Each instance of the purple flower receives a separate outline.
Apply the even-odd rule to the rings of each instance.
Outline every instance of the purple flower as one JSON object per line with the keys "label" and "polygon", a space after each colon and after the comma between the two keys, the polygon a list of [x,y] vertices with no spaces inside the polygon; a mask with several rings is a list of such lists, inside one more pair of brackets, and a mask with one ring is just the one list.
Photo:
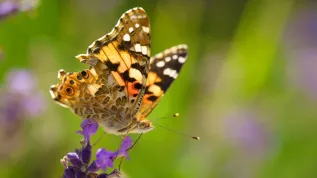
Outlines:
{"label": "purple flower", "polygon": [[17,4],[9,1],[5,1],[1,3],[0,4],[0,19],[5,18],[3,17],[9,16],[9,15],[14,13],[18,11],[18,7]]}
{"label": "purple flower", "polygon": [[95,122],[91,120],[87,119],[85,119],[81,124],[82,130],[76,132],[84,136],[85,140],[90,141],[90,136],[96,134],[98,127],[98,123]]}
{"label": "purple flower", "polygon": [[[68,178],[77,177],[74,175],[78,175],[84,177],[85,177],[90,174],[96,174],[96,173],[101,167],[105,172],[107,168],[111,168],[114,166],[114,162],[117,157],[118,159],[118,155],[117,152],[119,151],[113,152],[109,151],[104,149],[105,148],[98,149],[96,156],[97,159],[90,164],[89,164],[91,156],[91,146],[88,141],[88,143],[79,150],[78,149],[73,152],[68,153],[65,159],[65,156],[61,161],[64,167],[65,167],[64,172],[64,178]],[[113,175],[119,175],[119,171],[113,171],[113,172],[109,174],[103,173],[98,176],[99,177],[103,177]],[[72,165],[68,165],[68,160],[71,164]],[[128,146],[127,144],[124,145]],[[122,147],[123,143],[121,146]]]}
{"label": "purple flower", "polygon": [[[96,159],[90,163],[91,156],[92,152],[91,153],[92,148],[90,144],[90,136],[95,134],[98,128],[98,124],[93,121],[86,119],[81,123],[82,130],[76,132],[83,135],[85,139],[82,143],[82,148],[78,149],[73,152],[68,153],[66,157],[63,158],[61,162],[65,168],[64,173],[64,178],[69,178],[78,176],[83,177],[88,176],[91,174],[97,175],[99,178],[110,177],[120,177],[120,172],[115,170],[109,174],[103,173],[98,175],[96,172],[102,168],[105,172],[109,168],[114,168],[114,161],[118,158],[123,156],[128,159],[128,150],[132,145],[132,140],[129,136],[124,138],[120,147],[117,151],[110,151],[103,148],[98,149],[96,153]],[[68,166],[68,160],[72,164]]]}

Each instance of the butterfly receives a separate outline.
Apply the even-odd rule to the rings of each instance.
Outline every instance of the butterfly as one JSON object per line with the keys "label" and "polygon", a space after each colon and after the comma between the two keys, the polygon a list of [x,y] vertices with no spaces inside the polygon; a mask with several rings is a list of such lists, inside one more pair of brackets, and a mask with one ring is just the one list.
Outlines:
{"label": "butterfly", "polygon": [[104,131],[111,134],[120,135],[125,135],[129,133],[145,133],[152,130],[154,127],[150,121],[146,119],[159,102],[171,84],[177,77],[187,57],[187,45],[182,45],[174,46],[152,57],[150,53],[150,25],[148,17],[145,11],[142,8],[138,7],[129,10],[123,14],[111,32],[94,41],[88,48],[86,54],[77,55],[76,58],[82,63],[89,65],[89,68],[78,72],[65,72],[63,69],[58,72],[59,83],[51,86],[50,93],[53,99],[60,105],[68,108],[74,113],[84,119],[86,118],[96,122],[103,127]]}

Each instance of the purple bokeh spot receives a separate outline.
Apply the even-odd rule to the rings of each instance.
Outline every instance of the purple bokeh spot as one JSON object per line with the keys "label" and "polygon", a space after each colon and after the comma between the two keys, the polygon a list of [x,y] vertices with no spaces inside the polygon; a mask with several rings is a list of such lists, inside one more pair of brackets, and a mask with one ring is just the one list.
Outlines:
{"label": "purple bokeh spot", "polygon": [[7,86],[10,91],[16,93],[23,94],[27,95],[34,91],[36,88],[34,77],[29,71],[25,70],[14,70],[10,72],[9,72],[6,79]]}
{"label": "purple bokeh spot", "polygon": [[28,71],[23,69],[21,70],[16,69],[7,73],[6,79],[6,83],[4,83],[0,89],[0,98],[2,99],[0,102],[0,130],[3,132],[14,133],[18,132],[18,129],[21,128],[22,124],[25,119],[30,119],[39,116],[43,114],[46,108],[46,104],[43,96],[41,92],[37,89],[34,75]]}
{"label": "purple bokeh spot", "polygon": [[3,1],[5,2],[1,2],[0,5],[0,19],[1,19],[5,17],[18,11],[18,7],[15,3],[8,1]]}
{"label": "purple bokeh spot", "polygon": [[317,45],[315,49],[308,50],[308,49],[302,51],[298,51],[294,54],[292,56],[291,67],[289,68],[291,81],[292,84],[303,91],[309,96],[314,99],[317,99],[317,70],[316,72],[317,64]]}
{"label": "purple bokeh spot", "polygon": [[284,40],[284,44],[286,48],[286,52],[288,61],[288,70],[290,82],[295,88],[299,89],[305,93],[309,97],[316,100],[317,98],[317,70],[316,72],[317,64],[317,24],[317,13],[316,9],[312,6],[311,8],[309,7],[296,11],[290,20],[288,25],[286,29]]}
{"label": "purple bokeh spot", "polygon": [[40,94],[35,93],[33,96],[27,96],[21,100],[21,103],[27,114],[31,116],[31,117],[35,117],[40,115],[43,114],[46,108],[45,102],[44,101],[44,97]]}
{"label": "purple bokeh spot", "polygon": [[23,113],[23,107],[22,107],[20,102],[18,98],[14,98],[14,96],[4,94],[4,96],[2,96],[2,103],[1,114],[4,117],[1,117],[6,123],[11,122],[9,123],[14,123],[14,121],[18,120]]}
{"label": "purple bokeh spot", "polygon": [[270,134],[269,133],[268,128],[265,127],[265,125],[260,123],[256,114],[250,111],[246,110],[238,110],[227,115],[224,119],[224,129],[227,137],[230,142],[248,152],[261,153],[267,149],[270,144],[269,143]]}

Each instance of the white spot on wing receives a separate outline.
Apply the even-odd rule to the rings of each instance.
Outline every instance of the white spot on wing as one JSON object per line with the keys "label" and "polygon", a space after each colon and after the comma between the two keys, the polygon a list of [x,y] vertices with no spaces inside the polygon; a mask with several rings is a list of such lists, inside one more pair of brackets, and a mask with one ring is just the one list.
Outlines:
{"label": "white spot on wing", "polygon": [[149,33],[149,27],[147,27],[143,26],[142,28],[145,33]]}
{"label": "white spot on wing", "polygon": [[165,63],[164,61],[160,61],[156,63],[156,66],[159,67],[164,67]]}
{"label": "white spot on wing", "polygon": [[130,34],[131,33],[134,31],[133,27],[130,27],[129,30]]}
{"label": "white spot on wing", "polygon": [[129,34],[125,34],[123,37],[123,40],[126,41],[130,41],[130,35]]}
{"label": "white spot on wing", "polygon": [[139,28],[140,26],[137,22],[135,25],[136,28]]}
{"label": "white spot on wing", "polygon": [[176,76],[177,78],[177,71],[176,70],[172,70],[169,72],[169,76],[173,78]]}
{"label": "white spot on wing", "polygon": [[171,53],[177,53],[177,47],[173,46],[175,47],[173,47],[169,49],[173,52]]}
{"label": "white spot on wing", "polygon": [[178,59],[179,63],[185,63],[186,59],[186,58],[180,56]]}
{"label": "white spot on wing", "polygon": [[171,57],[169,56],[165,58],[166,63],[167,62],[171,61]]}
{"label": "white spot on wing", "polygon": [[142,53],[143,55],[147,55],[147,47],[146,46],[142,46]]}
{"label": "white spot on wing", "polygon": [[155,58],[163,58],[163,53],[159,53],[155,55]]}
{"label": "white spot on wing", "polygon": [[171,70],[170,68],[166,68],[165,70],[164,68],[163,74],[165,75],[169,75],[169,74]]}
{"label": "white spot on wing", "polygon": [[176,79],[178,75],[177,71],[169,68],[165,68],[167,69],[164,69],[163,74],[173,78]]}
{"label": "white spot on wing", "polygon": [[141,52],[141,45],[138,43],[134,45],[135,51],[137,52]]}
{"label": "white spot on wing", "polygon": [[175,60],[179,57],[176,55],[174,55],[172,56],[173,60]]}

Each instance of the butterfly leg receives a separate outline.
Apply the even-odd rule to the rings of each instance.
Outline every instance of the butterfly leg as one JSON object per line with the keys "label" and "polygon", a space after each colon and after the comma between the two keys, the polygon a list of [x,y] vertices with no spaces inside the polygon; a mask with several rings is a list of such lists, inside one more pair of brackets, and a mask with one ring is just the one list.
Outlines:
{"label": "butterfly leg", "polygon": [[99,144],[99,141],[108,133],[104,132],[92,145],[92,147],[96,145],[98,142]]}

